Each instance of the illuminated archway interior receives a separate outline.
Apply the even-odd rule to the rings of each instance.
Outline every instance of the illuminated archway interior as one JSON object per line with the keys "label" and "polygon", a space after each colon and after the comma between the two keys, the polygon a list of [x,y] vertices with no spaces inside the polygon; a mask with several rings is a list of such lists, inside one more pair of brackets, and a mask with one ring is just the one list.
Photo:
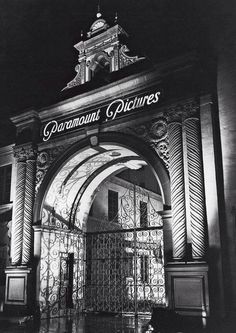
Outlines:
{"label": "illuminated archway interior", "polygon": [[[88,148],[75,154],[61,166],[51,183],[46,194],[42,207],[42,234],[41,245],[40,290],[41,312],[52,315],[67,311],[68,307],[80,310],[116,312],[148,312],[154,304],[165,304],[165,296],[163,254],[163,241],[162,220],[159,213],[163,208],[161,193],[157,180],[148,166],[147,162],[130,149],[114,144],[101,144],[100,146]],[[50,296],[46,293],[50,289]],[[48,298],[52,299],[51,304]]]}

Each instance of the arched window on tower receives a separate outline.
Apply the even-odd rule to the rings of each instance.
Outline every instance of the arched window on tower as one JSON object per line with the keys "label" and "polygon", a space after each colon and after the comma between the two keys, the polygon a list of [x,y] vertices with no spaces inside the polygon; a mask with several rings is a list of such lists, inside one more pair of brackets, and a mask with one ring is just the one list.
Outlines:
{"label": "arched window on tower", "polygon": [[90,69],[92,73],[92,79],[97,81],[108,82],[110,81],[110,60],[108,56],[104,53],[101,53],[94,58],[90,66]]}

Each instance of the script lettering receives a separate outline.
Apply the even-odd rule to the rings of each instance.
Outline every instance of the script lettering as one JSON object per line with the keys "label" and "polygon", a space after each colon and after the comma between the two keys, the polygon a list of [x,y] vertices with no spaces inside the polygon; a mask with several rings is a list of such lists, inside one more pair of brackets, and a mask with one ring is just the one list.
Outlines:
{"label": "script lettering", "polygon": [[104,121],[115,120],[120,115],[125,114],[133,110],[141,108],[147,105],[155,104],[159,101],[160,91],[156,91],[158,92],[135,97],[131,98],[124,99],[120,98],[113,101],[108,105],[106,109],[102,109],[102,115],[101,113],[101,109],[81,115],[81,116],[63,121],[52,120],[45,125],[43,131],[43,141],[48,141],[54,134],[77,128],[93,123],[97,123],[100,119]]}
{"label": "script lettering", "polygon": [[107,120],[114,120],[117,116],[119,114],[128,112],[135,109],[140,108],[146,105],[149,105],[157,103],[159,99],[160,93],[159,91],[154,94],[146,95],[145,95],[141,97],[136,97],[133,99],[128,99],[125,101],[121,99],[118,99],[114,101],[109,104],[106,110],[106,114]]}

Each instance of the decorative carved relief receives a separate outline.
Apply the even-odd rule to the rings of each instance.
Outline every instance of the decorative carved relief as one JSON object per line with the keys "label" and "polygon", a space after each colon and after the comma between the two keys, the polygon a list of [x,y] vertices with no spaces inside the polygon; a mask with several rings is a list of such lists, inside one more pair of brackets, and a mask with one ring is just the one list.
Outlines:
{"label": "decorative carved relief", "polygon": [[187,101],[170,105],[164,110],[165,117],[167,118],[168,122],[181,122],[188,118],[199,118],[199,105],[196,100],[189,100]]}
{"label": "decorative carved relief", "polygon": [[200,109],[199,104],[196,100],[194,100],[184,103],[183,108],[182,115],[183,113],[183,119],[192,118],[199,118],[199,113]]}
{"label": "decorative carved relief", "polygon": [[126,45],[122,45],[119,51],[120,64],[120,68],[122,68],[134,63],[141,60],[145,59],[144,57],[132,56],[132,57],[127,55],[126,53],[130,51]]}
{"label": "decorative carved relief", "polygon": [[30,144],[31,145],[26,145],[18,146],[14,147],[14,157],[16,158],[18,162],[25,161],[29,159],[35,159],[36,157],[37,151],[36,147]]}
{"label": "decorative carved relief", "polygon": [[157,118],[159,119],[154,119],[153,121],[142,124],[134,128],[126,128],[125,131],[129,133],[133,134],[141,138],[151,146],[163,161],[167,169],[169,168],[169,143],[167,133],[167,122],[165,118]]}
{"label": "decorative carved relief", "polygon": [[160,141],[154,144],[154,147],[158,154],[158,155],[163,161],[167,169],[169,168],[169,144],[168,139],[166,136],[165,140]]}
{"label": "decorative carved relief", "polygon": [[66,147],[61,145],[61,146],[56,147],[49,149],[47,149],[40,151],[37,157],[37,161],[36,178],[36,194],[42,181],[48,169],[55,159],[64,151]]}
{"label": "decorative carved relief", "polygon": [[63,88],[62,91],[82,84],[81,73],[81,68],[79,64],[75,67],[75,70],[77,73],[73,80],[72,80],[68,83],[67,83],[66,87]]}

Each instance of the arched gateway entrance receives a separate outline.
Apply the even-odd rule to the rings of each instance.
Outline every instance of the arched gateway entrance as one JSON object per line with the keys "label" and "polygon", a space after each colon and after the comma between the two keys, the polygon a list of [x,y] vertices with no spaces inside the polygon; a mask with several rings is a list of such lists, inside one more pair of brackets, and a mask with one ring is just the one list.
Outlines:
{"label": "arched gateway entrance", "polygon": [[[161,215],[165,203],[169,196],[167,189],[168,177],[162,164],[142,142],[134,149],[132,139],[123,135],[118,141],[119,136],[106,133],[102,138],[93,137],[73,146],[69,151],[57,161],[56,166],[49,170],[40,188],[36,202],[36,221],[41,221],[41,225],[35,228],[35,242],[39,258],[37,280],[38,300],[42,316],[50,317],[65,314],[72,310],[77,311],[131,313],[135,314],[151,312],[152,306],[165,304],[164,252],[163,245],[163,223]],[[142,155],[136,148],[141,147]]]}
{"label": "arched gateway entrance", "polygon": [[[31,297],[36,275],[36,303],[44,317],[58,316],[69,311],[94,311],[143,313],[148,312],[157,304],[165,304],[165,294],[163,257],[166,258],[167,306],[184,314],[209,315],[208,274],[207,252],[208,248],[208,228],[214,231],[215,222],[209,225],[206,219],[212,216],[211,195],[204,189],[212,185],[207,169],[208,161],[209,131],[213,133],[210,96],[200,95],[199,61],[192,55],[178,58],[152,66],[137,56],[129,56],[125,40],[128,34],[117,24],[111,27],[101,18],[101,13],[97,13],[97,19],[91,27],[86,40],[81,40],[75,47],[79,53],[75,78],[64,87],[65,100],[40,110],[30,110],[12,119],[17,129],[17,140],[14,149],[16,178],[13,211],[11,248],[11,266],[6,269],[6,287],[5,304],[10,308],[18,308],[22,311],[34,312],[35,298]],[[213,237],[212,246],[219,241],[209,234],[209,240]],[[97,70],[96,66],[105,67],[105,72]],[[74,86],[73,97],[67,98]],[[32,225],[34,230],[34,239],[32,235]]]}

